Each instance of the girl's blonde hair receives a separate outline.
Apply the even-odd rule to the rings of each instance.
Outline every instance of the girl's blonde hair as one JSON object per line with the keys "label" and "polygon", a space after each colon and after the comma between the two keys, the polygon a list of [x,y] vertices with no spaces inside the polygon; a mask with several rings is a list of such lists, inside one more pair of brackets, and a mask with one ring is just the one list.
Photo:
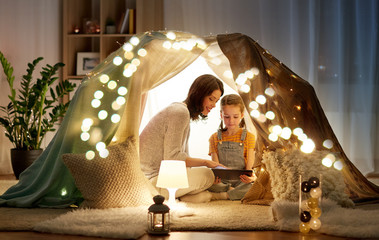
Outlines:
{"label": "girl's blonde hair", "polygon": [[[227,105],[231,105],[239,107],[242,114],[244,113],[244,104],[242,99],[239,95],[235,94],[228,94],[230,95],[225,95],[221,100],[221,110],[220,110],[222,113],[222,108]],[[245,126],[245,121],[243,117],[239,125],[240,128],[244,128]],[[223,121],[221,118],[220,128],[222,131],[226,131],[227,130],[223,125]]]}

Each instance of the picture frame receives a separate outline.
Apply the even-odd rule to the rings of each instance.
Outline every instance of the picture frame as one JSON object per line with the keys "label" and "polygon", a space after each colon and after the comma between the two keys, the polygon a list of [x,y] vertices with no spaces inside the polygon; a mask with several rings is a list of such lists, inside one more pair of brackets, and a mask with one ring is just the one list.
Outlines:
{"label": "picture frame", "polygon": [[77,55],[77,65],[76,74],[79,75],[84,75],[92,71],[100,62],[100,53],[98,52],[78,52]]}

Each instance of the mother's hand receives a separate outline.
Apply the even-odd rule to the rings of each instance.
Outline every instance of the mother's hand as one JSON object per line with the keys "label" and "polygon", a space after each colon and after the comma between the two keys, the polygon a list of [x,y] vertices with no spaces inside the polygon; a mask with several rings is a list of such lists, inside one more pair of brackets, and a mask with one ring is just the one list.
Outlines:
{"label": "mother's hand", "polygon": [[211,160],[207,160],[209,161],[206,161],[206,166],[209,168],[214,168],[218,166],[220,166],[226,168],[228,168],[224,166],[224,165]]}

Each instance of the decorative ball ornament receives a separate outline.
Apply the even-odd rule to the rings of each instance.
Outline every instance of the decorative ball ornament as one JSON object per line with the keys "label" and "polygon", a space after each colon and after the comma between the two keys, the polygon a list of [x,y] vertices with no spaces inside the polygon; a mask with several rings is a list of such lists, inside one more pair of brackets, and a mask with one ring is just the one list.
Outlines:
{"label": "decorative ball ornament", "polygon": [[308,223],[301,222],[299,226],[299,229],[301,233],[308,233],[310,230],[311,229]]}
{"label": "decorative ball ornament", "polygon": [[311,187],[311,188],[315,188],[319,187],[319,183],[320,183],[318,178],[316,177],[311,177],[308,181],[308,182]]}
{"label": "decorative ball ornament", "polygon": [[[307,233],[311,230],[318,230],[321,226],[321,222],[319,218],[322,212],[319,206],[319,201],[321,201],[322,194],[321,183],[318,177],[312,177],[307,180],[309,181],[301,181],[301,174],[299,180],[300,185],[299,194],[299,208],[300,218],[301,222],[299,226],[299,231],[302,233]],[[320,177],[321,180],[321,174]]]}
{"label": "decorative ball ornament", "polygon": [[321,222],[318,218],[314,219],[312,218],[310,222],[309,221],[309,225],[312,230],[316,230],[320,229],[321,225]]}
{"label": "decorative ball ornament", "polygon": [[305,223],[310,221],[312,217],[310,212],[308,211],[302,211],[300,215],[300,220]]}
{"label": "decorative ball ornament", "polygon": [[313,188],[310,190],[310,194],[312,198],[317,198],[321,197],[322,192],[321,189],[322,188],[316,187],[318,188]]}
{"label": "decorative ball ornament", "polygon": [[320,217],[322,212],[320,208],[319,207],[315,207],[317,208],[314,208],[310,210],[310,214],[312,218],[318,218]]}
{"label": "decorative ball ornament", "polygon": [[312,198],[310,198],[307,200],[307,204],[310,209],[313,209],[318,207],[318,199],[314,198],[310,197]]}
{"label": "decorative ball ornament", "polygon": [[305,181],[301,183],[301,190],[306,193],[308,193],[311,189],[311,187],[308,181]]}

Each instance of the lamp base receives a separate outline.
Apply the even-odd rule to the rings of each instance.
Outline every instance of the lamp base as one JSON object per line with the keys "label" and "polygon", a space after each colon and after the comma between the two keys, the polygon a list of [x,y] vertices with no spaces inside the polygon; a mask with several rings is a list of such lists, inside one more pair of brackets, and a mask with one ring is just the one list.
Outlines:
{"label": "lamp base", "polygon": [[172,205],[176,203],[175,196],[175,194],[178,188],[167,188],[167,189],[169,193],[168,205]]}

